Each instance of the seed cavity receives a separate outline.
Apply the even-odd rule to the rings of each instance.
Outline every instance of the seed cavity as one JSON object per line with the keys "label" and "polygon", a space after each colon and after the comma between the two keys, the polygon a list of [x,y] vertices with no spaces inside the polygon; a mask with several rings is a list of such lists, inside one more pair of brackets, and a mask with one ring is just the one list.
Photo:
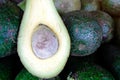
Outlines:
{"label": "seed cavity", "polygon": [[38,57],[42,59],[45,59],[51,57],[57,52],[58,48],[59,45],[58,40],[54,32],[49,28],[45,25],[41,24],[40,24],[37,29],[37,31],[36,29],[32,36],[32,47],[34,54]]}

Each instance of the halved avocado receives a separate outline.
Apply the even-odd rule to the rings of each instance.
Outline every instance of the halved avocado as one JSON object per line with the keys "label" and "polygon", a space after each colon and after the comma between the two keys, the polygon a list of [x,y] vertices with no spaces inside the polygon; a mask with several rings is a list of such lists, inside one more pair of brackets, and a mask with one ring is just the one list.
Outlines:
{"label": "halved avocado", "polygon": [[70,38],[67,30],[62,20],[57,12],[57,11],[54,5],[53,0],[27,0],[26,2],[26,6],[19,32],[18,39],[17,48],[18,54],[22,63],[27,70],[32,74],[40,78],[51,78],[57,76],[63,69],[66,63],[69,56],[70,50]]}

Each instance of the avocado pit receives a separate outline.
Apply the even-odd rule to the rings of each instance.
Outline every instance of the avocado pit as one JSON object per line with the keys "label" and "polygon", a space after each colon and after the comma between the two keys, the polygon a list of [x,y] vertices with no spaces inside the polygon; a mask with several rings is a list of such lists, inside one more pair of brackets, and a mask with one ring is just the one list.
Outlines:
{"label": "avocado pit", "polygon": [[36,30],[34,32],[32,36],[32,48],[35,55],[36,56],[39,58],[44,59],[51,57],[57,52],[58,48],[59,45],[58,40],[54,32],[49,28],[48,27],[48,26],[41,24],[40,24]]}

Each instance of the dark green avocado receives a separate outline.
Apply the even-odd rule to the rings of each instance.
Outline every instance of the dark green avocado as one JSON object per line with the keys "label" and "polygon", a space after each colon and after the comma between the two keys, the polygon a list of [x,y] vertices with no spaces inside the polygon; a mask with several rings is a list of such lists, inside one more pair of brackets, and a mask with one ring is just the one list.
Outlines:
{"label": "dark green avocado", "polygon": [[113,39],[114,25],[114,21],[112,17],[112,16],[107,13],[103,11],[98,10],[96,11],[92,11],[90,12],[91,16],[92,16],[97,20],[99,24],[102,28],[103,36],[102,42],[107,42],[111,41],[112,37]]}
{"label": "dark green avocado", "polygon": [[[102,35],[103,33],[102,38],[102,43],[109,42],[110,42],[113,37],[114,32],[114,28],[115,24],[114,26],[114,21],[112,17],[112,16],[107,13],[103,11],[98,10],[94,11],[87,11],[83,10],[79,10],[73,13],[77,14],[76,15],[76,18],[78,14],[80,16],[78,17],[83,17],[84,18],[85,17],[90,18],[96,20],[101,27],[102,29]],[[72,14],[68,14],[71,15],[72,17]]]}
{"label": "dark green avocado", "polygon": [[47,79],[41,79],[35,76],[30,73],[24,68],[18,73],[18,74],[15,79],[16,80],[60,80],[60,78],[58,76],[53,78]]}
{"label": "dark green avocado", "polygon": [[22,12],[15,4],[9,1],[7,1],[7,2],[0,5],[0,57],[4,57],[14,53],[16,51],[15,47],[16,48],[17,37],[17,33],[18,31],[21,18]]}
{"label": "dark green avocado", "polygon": [[63,17],[63,21],[65,22],[65,26],[66,25],[71,38],[71,54],[75,56],[84,56],[89,55],[95,52],[100,45],[102,40],[102,29],[96,20],[93,19],[88,17],[84,14],[83,15],[79,13],[81,12],[77,11],[73,11],[71,12],[70,12],[66,14]]}
{"label": "dark green avocado", "polygon": [[102,46],[98,49],[96,59],[98,60],[95,60],[99,62],[98,63],[107,69],[113,74],[116,79],[116,80],[120,80],[120,47],[118,45],[110,43],[106,44],[100,45]]}
{"label": "dark green avocado", "polygon": [[95,63],[93,59],[96,57],[94,56],[88,55],[90,56],[85,57],[81,57],[71,56],[69,59],[68,64],[68,68],[69,74],[68,72],[67,80],[115,80],[112,74],[108,70],[101,66]]}

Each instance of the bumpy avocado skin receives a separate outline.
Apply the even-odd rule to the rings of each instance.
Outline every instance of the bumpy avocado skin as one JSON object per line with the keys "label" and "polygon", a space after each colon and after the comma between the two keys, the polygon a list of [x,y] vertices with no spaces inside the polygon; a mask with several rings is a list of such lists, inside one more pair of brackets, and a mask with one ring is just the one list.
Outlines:
{"label": "bumpy avocado skin", "polygon": [[1,4],[0,7],[0,57],[4,57],[9,55],[13,53],[15,53],[13,52],[17,49],[15,49],[17,40],[17,33],[18,31],[21,18],[22,12],[16,5],[9,1],[4,4]]}
{"label": "bumpy avocado skin", "polygon": [[114,21],[112,17],[112,16],[107,13],[103,11],[98,10],[96,11],[92,11],[90,12],[91,16],[93,16],[98,22],[102,28],[103,36],[102,42],[107,42],[111,41],[112,37],[113,39],[114,25]]}
{"label": "bumpy avocado skin", "polygon": [[[112,16],[107,13],[103,11],[98,10],[94,11],[89,11],[80,10],[76,11],[73,13],[76,14],[76,18],[78,14],[79,16],[80,17],[87,18],[85,17],[90,18],[96,20],[101,27],[102,29],[102,35],[103,33],[102,38],[102,43],[108,42],[112,41],[110,40],[113,39],[114,29],[115,24],[114,26],[114,21],[112,17]],[[73,14],[68,14],[72,16]]]}
{"label": "bumpy avocado skin", "polygon": [[[24,68],[18,73],[18,74],[15,79],[16,80],[43,80],[45,79],[41,79],[35,76],[30,73]],[[46,79],[44,80],[60,80],[60,78],[59,77],[55,77],[56,78]]]}
{"label": "bumpy avocado skin", "polygon": [[63,19],[65,23],[65,25],[66,25],[71,38],[71,54],[77,56],[84,56],[94,53],[100,45],[102,40],[102,30],[99,24],[93,19],[86,17],[82,16],[84,15],[79,15],[81,14],[77,11],[72,11],[74,12],[71,12],[67,14],[64,15],[63,17],[64,17]]}

